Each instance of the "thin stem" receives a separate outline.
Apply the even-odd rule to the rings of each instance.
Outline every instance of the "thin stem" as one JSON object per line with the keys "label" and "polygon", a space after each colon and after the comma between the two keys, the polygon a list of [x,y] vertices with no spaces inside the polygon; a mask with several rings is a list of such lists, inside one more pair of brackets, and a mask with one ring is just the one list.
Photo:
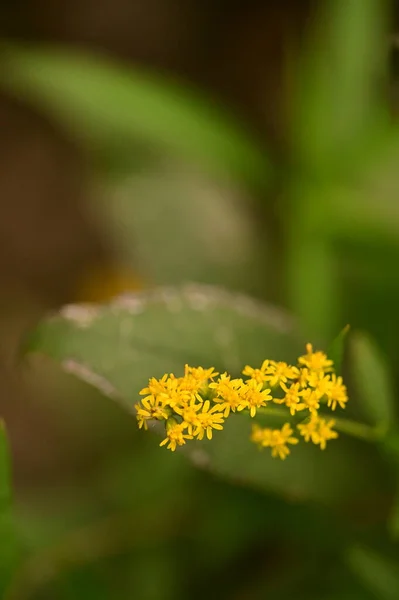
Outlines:
{"label": "thin stem", "polygon": [[[380,440],[386,435],[386,428],[382,426],[372,426],[348,419],[338,418],[331,414],[331,418],[335,421],[335,429],[341,432],[356,438],[371,442],[375,442]],[[257,409],[257,414],[273,416],[285,419],[290,419],[302,417],[304,413],[297,413],[294,418],[285,408],[270,407]]]}
{"label": "thin stem", "polygon": [[354,421],[353,420],[337,418],[333,417],[335,424],[335,428],[339,431],[360,439],[371,442],[375,442],[381,440],[386,434],[386,426],[372,426]]}

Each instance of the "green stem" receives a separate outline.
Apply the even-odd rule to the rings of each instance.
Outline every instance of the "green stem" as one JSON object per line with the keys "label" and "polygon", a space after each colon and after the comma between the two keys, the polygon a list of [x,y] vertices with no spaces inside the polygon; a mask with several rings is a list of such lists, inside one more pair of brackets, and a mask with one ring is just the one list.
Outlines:
{"label": "green stem", "polygon": [[[335,422],[335,429],[341,432],[356,438],[359,439],[370,442],[375,442],[381,440],[386,434],[386,428],[381,426],[372,426],[348,419],[336,418],[334,414],[330,416]],[[274,407],[257,409],[257,414],[273,416],[279,417],[285,419],[292,419],[293,417],[286,409]],[[297,413],[296,417],[304,415],[301,413]]]}
{"label": "green stem", "polygon": [[337,430],[357,438],[372,442],[380,441],[386,434],[386,426],[372,426],[354,421],[353,420],[337,418],[333,417],[335,423],[335,427]]}

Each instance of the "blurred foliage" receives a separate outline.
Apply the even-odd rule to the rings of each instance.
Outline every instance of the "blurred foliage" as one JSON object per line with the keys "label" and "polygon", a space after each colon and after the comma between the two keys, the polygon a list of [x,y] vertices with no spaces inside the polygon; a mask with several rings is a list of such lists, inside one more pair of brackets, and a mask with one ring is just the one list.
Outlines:
{"label": "blurred foliage", "polygon": [[4,425],[2,422],[0,425],[0,537],[1,541],[0,558],[0,592],[2,596],[6,588],[17,563],[19,551],[17,537],[14,524],[14,519],[11,508],[11,492],[10,469],[10,461],[8,447]]}
{"label": "blurred foliage", "polygon": [[[69,48],[3,45],[2,88],[44,113],[85,150],[90,162],[90,215],[113,249],[119,264],[84,281],[77,292],[77,301],[101,302],[119,296],[107,304],[73,304],[44,320],[26,338],[24,347],[58,361],[68,375],[46,360],[19,364],[19,375],[44,396],[43,407],[57,414],[67,461],[56,462],[51,479],[18,486],[13,518],[10,514],[9,462],[4,433],[0,439],[0,579],[7,600],[168,599],[212,597],[287,600],[388,599],[398,598],[398,508],[399,456],[397,380],[399,217],[397,164],[399,133],[383,98],[389,84],[386,69],[388,4],[379,0],[328,0],[318,16],[295,73],[288,148],[282,161],[274,160],[271,146],[251,132],[222,104],[184,82]],[[290,360],[308,339],[331,350],[351,388],[349,415],[390,433],[386,441],[376,445],[343,437],[323,454],[307,445],[283,464],[252,448],[240,432],[249,426],[244,419],[231,419],[222,434],[200,452],[172,454],[159,450],[157,438],[137,433],[131,412],[139,390],[148,377],[170,371],[180,372],[186,361],[238,372],[243,363],[257,363],[267,356]],[[118,295],[126,289],[146,288],[131,295]],[[188,280],[218,286],[188,285]],[[291,312],[274,308],[276,301]]]}

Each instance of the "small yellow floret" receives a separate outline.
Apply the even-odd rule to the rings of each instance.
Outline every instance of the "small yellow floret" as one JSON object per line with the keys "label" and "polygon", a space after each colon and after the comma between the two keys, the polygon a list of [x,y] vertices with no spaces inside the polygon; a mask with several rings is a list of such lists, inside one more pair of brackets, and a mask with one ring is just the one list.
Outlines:
{"label": "small yellow floret", "polygon": [[255,417],[257,409],[265,407],[268,401],[272,400],[272,396],[270,394],[271,389],[266,389],[262,390],[263,383],[257,383],[256,380],[249,380],[241,389],[241,401],[237,408],[238,412],[249,408],[251,418]]}
{"label": "small yellow floret", "polygon": [[278,404],[285,404],[290,410],[290,414],[294,416],[296,412],[306,409],[306,404],[302,400],[301,396],[300,383],[299,382],[291,384],[289,388],[283,383],[279,384],[285,393],[285,396],[280,399],[275,397],[274,402]]}
{"label": "small yellow floret", "polygon": [[337,377],[334,373],[331,377],[330,387],[327,393],[327,404],[333,411],[336,409],[337,403],[341,408],[345,408],[346,403],[348,402],[347,389],[344,384],[341,376]]}
{"label": "small yellow floret", "polygon": [[220,406],[214,405],[212,408],[208,399],[204,404],[200,413],[198,413],[197,420],[197,424],[193,434],[198,440],[202,440],[206,434],[208,440],[212,439],[213,429],[222,430],[224,421],[223,415],[220,411]]}
{"label": "small yellow floret", "polygon": [[224,412],[224,417],[227,418],[231,411],[235,412],[242,401],[242,390],[245,385],[242,379],[231,379],[230,375],[225,373],[220,376],[218,380],[209,384],[209,388],[216,394],[214,401],[219,404],[220,410]]}
{"label": "small yellow floret", "polygon": [[165,420],[169,418],[170,412],[163,404],[159,399],[153,396],[148,396],[142,400],[138,404],[137,402],[135,406],[139,428],[148,429],[147,421],[154,419],[159,420]]}
{"label": "small yellow floret", "polygon": [[294,445],[298,443],[298,439],[292,436],[293,431],[289,423],[285,423],[281,429],[260,428],[258,425],[254,425],[252,431],[251,440],[260,447],[270,447],[272,450],[272,457],[278,457],[283,460],[290,454],[290,450],[287,444],[291,444]]}
{"label": "small yellow floret", "polygon": [[167,449],[170,449],[171,451],[175,451],[177,446],[181,446],[185,444],[187,439],[192,439],[193,436],[184,432],[185,428],[185,425],[176,423],[173,419],[170,419],[170,422],[167,426],[167,437],[160,443],[160,447],[167,444]]}
{"label": "small yellow floret", "polygon": [[267,374],[266,381],[272,388],[282,383],[286,383],[290,379],[294,379],[298,377],[299,373],[298,368],[287,364],[288,363],[282,362],[270,361],[269,366],[267,370]]}
{"label": "small yellow floret", "polygon": [[323,451],[326,447],[326,442],[329,440],[338,438],[338,433],[332,430],[335,424],[334,420],[327,421],[316,414],[313,414],[310,420],[307,424],[300,424],[297,426],[300,433],[304,438],[306,442],[312,441],[314,444],[319,445]]}
{"label": "small yellow floret", "polygon": [[327,372],[332,370],[333,361],[327,358],[326,354],[320,351],[314,352],[312,344],[308,343],[306,346],[306,350],[307,354],[302,356],[298,360],[299,364],[309,368],[310,370],[317,371],[322,371]]}
{"label": "small yellow floret", "polygon": [[253,368],[247,365],[242,372],[243,375],[245,375],[254,380],[258,383],[262,383],[266,381],[267,375],[267,371],[270,361],[268,360],[264,360],[260,368]]}
{"label": "small yellow floret", "polygon": [[320,406],[320,397],[319,393],[315,390],[310,388],[307,388],[301,391],[301,395],[304,403],[311,413],[316,413]]}

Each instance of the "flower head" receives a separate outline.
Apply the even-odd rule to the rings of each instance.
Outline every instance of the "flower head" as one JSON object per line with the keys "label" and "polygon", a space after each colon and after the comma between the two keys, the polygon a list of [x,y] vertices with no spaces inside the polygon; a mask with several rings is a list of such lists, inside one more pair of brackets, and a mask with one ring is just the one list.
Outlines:
{"label": "flower head", "polygon": [[258,383],[253,379],[247,382],[241,389],[241,401],[237,408],[238,411],[249,408],[251,418],[255,417],[258,408],[265,407],[268,401],[272,400],[272,396],[270,394],[271,389],[263,389],[263,383]]}
{"label": "flower head", "polygon": [[[306,344],[306,355],[299,357],[297,367],[284,362],[267,359],[257,368],[246,365],[242,372],[246,379],[234,378],[226,372],[219,375],[213,367],[208,368],[185,365],[184,374],[180,377],[167,373],[159,379],[152,377],[139,394],[144,397],[135,405],[139,428],[148,429],[148,422],[152,419],[166,422],[166,438],[160,443],[173,451],[191,439],[202,440],[206,437],[211,440],[215,432],[223,429],[225,420],[234,412],[247,411],[253,419],[260,411],[267,417],[268,413],[278,416],[295,416],[302,411],[310,413],[308,419],[297,426],[301,437],[307,442],[311,442],[324,449],[328,441],[337,437],[333,421],[319,415],[318,411],[322,403],[332,410],[345,407],[348,400],[347,391],[342,379],[334,373],[332,361],[321,351],[314,352],[311,344]],[[261,448],[269,447],[273,456],[284,460],[290,452],[290,446],[298,443],[290,423],[285,423],[280,429],[264,428],[254,425],[250,439]],[[282,408],[269,408],[271,402],[282,405]]]}
{"label": "flower head", "polygon": [[306,442],[312,441],[314,444],[319,445],[323,451],[326,447],[326,442],[329,440],[338,438],[338,433],[331,428],[336,424],[334,420],[327,421],[314,413],[308,423],[304,424],[300,424],[297,426],[301,435],[303,436]]}
{"label": "flower head", "polygon": [[292,436],[293,431],[288,422],[280,429],[261,428],[257,425],[254,425],[252,431],[251,440],[260,447],[271,447],[273,457],[278,457],[283,460],[290,454],[290,450],[287,444],[292,444],[294,445],[298,443],[298,439]]}
{"label": "flower head", "polygon": [[286,383],[290,379],[294,379],[298,377],[299,371],[297,367],[291,366],[284,362],[270,361],[267,371],[266,381],[272,388],[282,383]]}
{"label": "flower head", "polygon": [[334,373],[331,377],[330,384],[329,388],[327,392],[327,405],[334,411],[336,408],[337,404],[342,408],[344,408],[348,400],[347,392],[347,388],[344,384],[341,376],[337,377]]}
{"label": "flower head", "polygon": [[218,374],[213,367],[211,368],[205,369],[202,367],[191,367],[186,364],[185,367],[185,373],[183,377],[179,379],[180,389],[183,389],[187,391],[198,392],[201,390],[205,390],[210,379],[213,380]]}
{"label": "flower head", "polygon": [[280,404],[285,404],[290,410],[290,414],[294,416],[296,412],[306,409],[306,404],[302,400],[301,396],[300,383],[299,382],[293,383],[288,387],[283,383],[279,384],[285,393],[284,397],[280,399],[275,398],[273,402]]}
{"label": "flower head", "polygon": [[306,355],[299,357],[298,361],[300,365],[303,365],[311,370],[316,371],[322,371],[327,372],[332,370],[333,361],[327,358],[326,354],[320,351],[314,352],[312,344],[306,344]]}
{"label": "flower head", "polygon": [[214,379],[218,374],[213,367],[206,369],[200,366],[198,367],[191,367],[186,364],[185,367],[185,378],[190,376],[194,379],[200,382],[206,381],[209,379]]}
{"label": "flower head", "polygon": [[220,406],[214,405],[212,408],[208,399],[204,404],[201,411],[198,415],[195,429],[193,434],[198,440],[202,440],[206,434],[208,440],[212,439],[213,429],[222,430],[224,419],[223,415],[220,411]]}
{"label": "flower head", "polygon": [[330,375],[326,375],[323,371],[314,371],[310,373],[308,380],[309,386],[315,390],[320,399],[324,396],[327,395],[331,387],[331,380]]}
{"label": "flower head", "polygon": [[175,407],[174,411],[183,419],[183,423],[187,428],[189,434],[192,436],[193,428],[199,426],[200,422],[198,414],[202,409],[203,405],[203,402],[198,402],[196,398],[193,398],[189,404],[184,405],[180,407]]}
{"label": "flower head", "polygon": [[153,419],[160,420],[165,420],[169,418],[170,412],[157,397],[152,396],[148,396],[135,405],[135,406],[139,428],[148,429],[148,421]]}
{"label": "flower head", "polygon": [[150,378],[149,382],[147,387],[143,388],[139,393],[141,395],[145,395],[156,396],[166,390],[167,384],[168,379],[175,379],[174,375],[165,374],[161,379],[157,379],[154,377]]}
{"label": "flower head", "polygon": [[311,375],[311,371],[306,367],[303,367],[298,369],[298,376],[296,381],[298,382],[301,388],[305,388],[308,387],[309,383],[309,379]]}
{"label": "flower head", "polygon": [[306,388],[300,392],[301,396],[302,396],[303,402],[306,408],[308,408],[310,412],[315,413],[320,407],[320,396],[318,391],[310,388]]}
{"label": "flower head", "polygon": [[215,395],[214,401],[218,403],[220,407],[220,410],[224,411],[224,417],[227,418],[231,411],[235,412],[242,401],[242,390],[245,385],[242,379],[231,379],[230,375],[225,373],[220,376],[218,380],[209,384],[209,388],[214,391]]}
{"label": "flower head", "polygon": [[267,371],[270,361],[268,360],[264,360],[260,368],[253,368],[247,365],[242,372],[244,376],[245,375],[254,380],[259,384],[265,382],[267,378]]}
{"label": "flower head", "polygon": [[175,451],[177,446],[181,446],[185,444],[187,439],[192,439],[193,436],[184,432],[186,427],[183,423],[179,424],[174,419],[170,419],[167,423],[167,437],[159,444],[162,446],[168,444],[166,447],[172,451]]}
{"label": "flower head", "polygon": [[283,460],[290,454],[290,450],[287,444],[291,444],[294,445],[298,443],[298,438],[292,437],[293,431],[289,423],[283,424],[282,430],[273,430],[272,442],[271,444],[273,457],[278,457]]}

